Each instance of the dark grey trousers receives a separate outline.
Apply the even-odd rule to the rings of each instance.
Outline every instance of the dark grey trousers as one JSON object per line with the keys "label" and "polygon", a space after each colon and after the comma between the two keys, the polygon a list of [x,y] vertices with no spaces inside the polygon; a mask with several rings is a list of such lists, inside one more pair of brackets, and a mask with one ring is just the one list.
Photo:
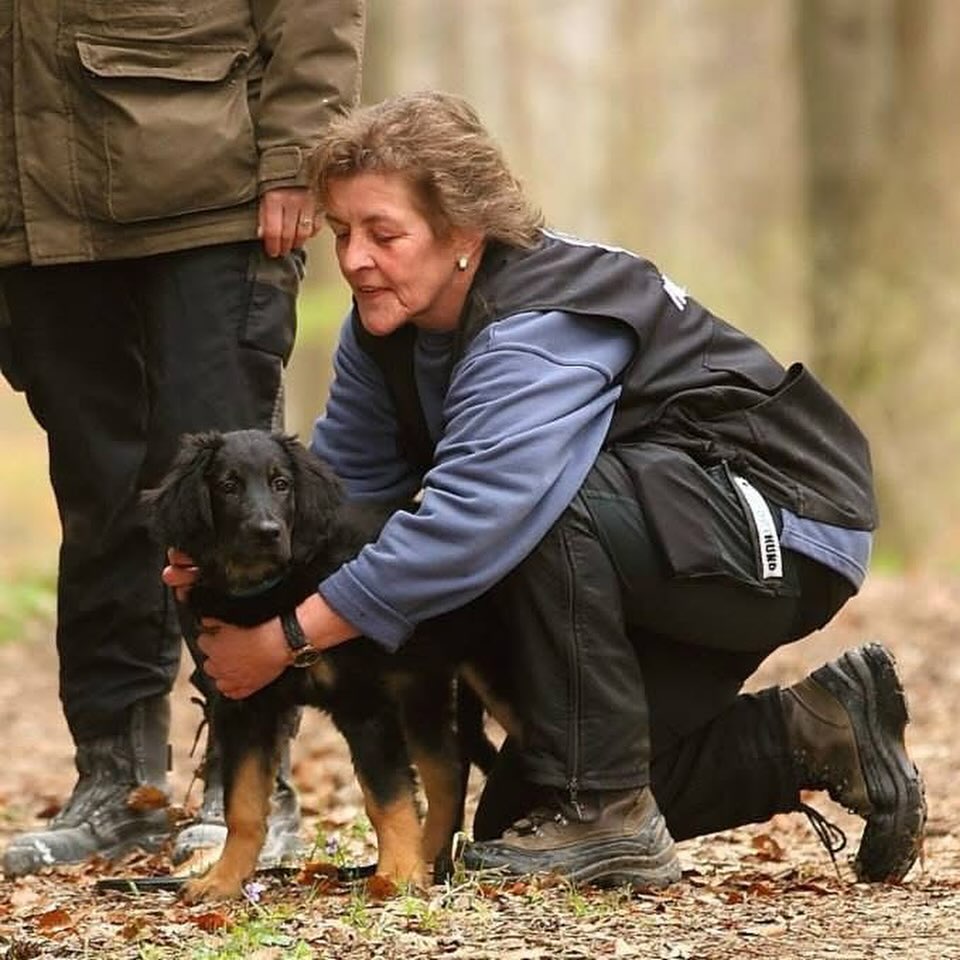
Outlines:
{"label": "dark grey trousers", "polygon": [[257,242],[241,242],[129,260],[39,267],[21,265],[0,270],[0,282],[9,324],[0,331],[5,375],[25,393],[32,413],[47,435],[51,478],[62,526],[58,584],[57,644],[60,662],[60,691],[67,722],[76,741],[113,732],[132,703],[170,689],[179,662],[180,634],[168,594],[160,581],[163,550],[150,536],[139,507],[139,493],[157,482],[169,464],[182,432],[275,426],[280,412],[282,369],[292,349],[295,332],[295,299],[303,269],[302,253],[268,261]]}
{"label": "dark grey trousers", "polygon": [[705,535],[719,539],[721,567],[707,576],[675,577],[645,513],[634,484],[617,455],[602,453],[575,500],[530,556],[494,591],[493,600],[511,631],[503,654],[509,657],[524,729],[523,749],[509,744],[484,793],[473,830],[478,838],[498,835],[530,799],[516,784],[552,786],[566,790],[626,788],[650,783],[675,837],[682,838],[769,817],[774,812],[796,808],[797,791],[777,691],[740,695],[742,685],[770,652],[823,626],[854,591],[841,576],[798,554],[783,551],[783,579],[773,585],[760,580],[756,541],[739,499],[722,468],[704,471],[704,485],[717,517]]}

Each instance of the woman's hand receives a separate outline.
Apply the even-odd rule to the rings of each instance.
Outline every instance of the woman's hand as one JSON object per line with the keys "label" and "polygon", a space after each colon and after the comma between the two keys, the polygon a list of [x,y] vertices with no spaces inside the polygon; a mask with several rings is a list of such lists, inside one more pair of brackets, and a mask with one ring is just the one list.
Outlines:
{"label": "woman's hand", "polygon": [[[201,668],[213,680],[220,694],[232,699],[244,699],[276,679],[294,660],[283,632],[279,616],[254,627],[240,627],[211,618],[203,618],[197,643],[205,658]],[[318,650],[326,649],[358,635],[359,631],[334,611],[319,594],[313,594],[297,607],[296,613],[309,643]],[[197,580],[197,568],[190,556],[171,547],[167,553],[168,563],[162,573],[162,581],[174,590],[177,600],[182,603],[187,601],[190,589]]]}
{"label": "woman's hand", "polygon": [[283,634],[279,617],[250,628],[234,626],[211,618],[203,618],[197,644],[206,657],[202,665],[204,671],[214,682],[219,692],[230,699],[243,699],[253,694],[277,678],[292,663],[292,656]]}
{"label": "woman's hand", "polygon": [[[240,699],[250,696],[277,678],[294,661],[278,617],[250,628],[238,627],[210,618],[203,618],[197,644],[206,657],[201,668],[213,680],[220,694],[232,699]],[[313,594],[297,607],[296,614],[311,646],[319,650],[327,649],[358,635],[359,631],[335,612],[319,594]]]}
{"label": "woman's hand", "polygon": [[169,548],[167,552],[168,564],[162,571],[161,578],[164,583],[173,589],[176,598],[180,603],[185,603],[188,597],[190,589],[197,579],[198,570],[191,557],[175,548]]}

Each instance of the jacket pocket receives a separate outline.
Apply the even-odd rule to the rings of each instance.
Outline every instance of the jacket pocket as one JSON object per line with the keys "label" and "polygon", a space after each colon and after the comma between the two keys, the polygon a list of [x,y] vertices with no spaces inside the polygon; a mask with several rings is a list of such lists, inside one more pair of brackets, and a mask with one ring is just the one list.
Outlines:
{"label": "jacket pocket", "polygon": [[257,192],[257,156],[255,134],[248,104],[244,69],[247,52],[238,48],[77,38],[77,50],[87,84],[88,102],[77,114],[81,185],[88,211],[98,218],[123,223],[150,220],[233,206],[253,199]]}

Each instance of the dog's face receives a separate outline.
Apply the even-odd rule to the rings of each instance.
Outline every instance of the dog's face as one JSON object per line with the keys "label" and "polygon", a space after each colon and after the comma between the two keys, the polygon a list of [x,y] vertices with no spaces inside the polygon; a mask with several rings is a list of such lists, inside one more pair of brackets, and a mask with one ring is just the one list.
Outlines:
{"label": "dog's face", "polygon": [[158,488],[144,496],[162,541],[190,555],[198,565],[201,583],[235,594],[281,576],[294,561],[320,548],[330,533],[341,490],[332,473],[292,437],[255,430],[185,435],[173,466]]}
{"label": "dog's face", "polygon": [[236,433],[225,436],[223,444],[212,458],[206,479],[218,555],[227,581],[234,587],[252,586],[280,574],[290,562],[292,537],[295,515],[295,478],[291,460],[284,446],[271,437],[267,438],[255,433]]}

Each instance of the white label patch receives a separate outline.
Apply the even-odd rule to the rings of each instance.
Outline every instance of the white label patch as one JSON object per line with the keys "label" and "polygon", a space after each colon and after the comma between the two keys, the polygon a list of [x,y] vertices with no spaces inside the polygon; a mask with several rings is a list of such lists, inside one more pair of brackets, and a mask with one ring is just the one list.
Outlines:
{"label": "white label patch", "polygon": [[665,275],[661,275],[662,284],[664,291],[674,304],[678,310],[682,311],[685,309],[687,298],[687,292],[685,288],[677,284]]}
{"label": "white label patch", "polygon": [[751,514],[756,535],[763,579],[779,578],[783,577],[782,552],[774,520],[768,505],[758,490],[742,477],[733,474],[733,480],[740,491]]}

